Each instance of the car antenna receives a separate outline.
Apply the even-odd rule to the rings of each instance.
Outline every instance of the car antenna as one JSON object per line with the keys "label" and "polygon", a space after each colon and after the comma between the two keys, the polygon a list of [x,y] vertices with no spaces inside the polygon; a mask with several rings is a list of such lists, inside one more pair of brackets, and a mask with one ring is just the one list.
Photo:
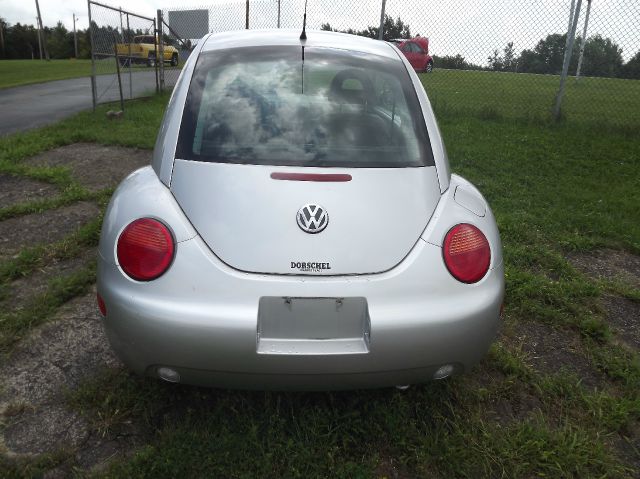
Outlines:
{"label": "car antenna", "polygon": [[305,4],[303,20],[303,29],[301,34],[299,38],[301,39],[299,40],[306,40],[307,38],[306,34],[306,30],[307,4],[307,0],[305,0]]}
{"label": "car antenna", "polygon": [[[307,38],[306,33],[306,16],[307,4],[307,0],[305,0],[305,4],[303,20],[303,29],[301,34],[299,38],[302,41],[306,41]],[[302,80],[302,94],[304,94],[304,64],[305,58],[304,51],[305,47],[304,42],[301,46],[302,50],[302,62],[301,66]]]}

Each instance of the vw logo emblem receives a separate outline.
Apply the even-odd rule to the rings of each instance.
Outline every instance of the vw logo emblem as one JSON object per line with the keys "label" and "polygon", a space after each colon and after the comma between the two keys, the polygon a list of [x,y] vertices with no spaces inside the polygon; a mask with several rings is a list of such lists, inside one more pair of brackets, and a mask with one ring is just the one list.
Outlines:
{"label": "vw logo emblem", "polygon": [[321,206],[313,204],[307,204],[298,210],[296,217],[298,226],[307,233],[314,234],[322,232],[327,227],[329,220],[329,216],[325,209]]}

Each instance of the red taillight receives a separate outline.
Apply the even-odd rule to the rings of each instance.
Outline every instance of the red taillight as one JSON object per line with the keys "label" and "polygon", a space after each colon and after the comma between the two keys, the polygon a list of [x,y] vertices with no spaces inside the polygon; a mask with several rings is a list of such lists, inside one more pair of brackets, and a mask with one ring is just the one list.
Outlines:
{"label": "red taillight", "polygon": [[475,283],[484,277],[489,268],[491,255],[489,243],[483,233],[475,226],[468,224],[459,224],[452,228],[447,234],[444,240],[443,249],[444,261],[450,273],[458,280],[465,283]]}
{"label": "red taillight", "polygon": [[97,301],[98,307],[100,312],[103,317],[106,317],[107,312],[106,309],[106,305],[103,298],[102,297],[98,292],[97,294]]}
{"label": "red taillight", "polygon": [[118,262],[125,273],[132,278],[141,281],[147,281],[155,279],[162,275],[168,268],[172,261],[174,253],[174,243],[172,235],[166,226],[159,221],[149,218],[143,218],[134,221],[125,228],[118,239],[117,250]]}

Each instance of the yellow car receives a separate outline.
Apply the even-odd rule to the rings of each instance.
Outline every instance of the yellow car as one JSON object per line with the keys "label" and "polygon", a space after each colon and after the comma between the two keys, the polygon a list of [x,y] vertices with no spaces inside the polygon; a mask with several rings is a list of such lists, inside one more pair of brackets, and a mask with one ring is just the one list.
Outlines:
{"label": "yellow car", "polygon": [[[133,63],[143,63],[150,67],[156,66],[156,50],[160,55],[160,46],[157,41],[157,38],[152,35],[140,35],[133,38],[133,43],[121,43],[117,44],[117,51],[121,65],[126,66],[130,60]],[[178,50],[174,47],[163,43],[163,58],[165,63],[169,62],[171,66],[178,66]]]}

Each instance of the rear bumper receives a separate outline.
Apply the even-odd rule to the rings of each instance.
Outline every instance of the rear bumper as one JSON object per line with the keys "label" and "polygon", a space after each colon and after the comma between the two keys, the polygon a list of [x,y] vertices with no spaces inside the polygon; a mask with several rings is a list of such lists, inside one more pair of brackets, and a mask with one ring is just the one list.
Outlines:
{"label": "rear bumper", "polygon": [[[454,365],[456,374],[468,370],[485,355],[496,334],[504,291],[503,264],[497,264],[478,284],[468,285],[453,280],[443,264],[441,248],[421,240],[403,262],[391,271],[374,275],[327,277],[281,276],[243,273],[228,267],[215,257],[199,237],[178,243],[174,263],[163,277],[149,283],[135,282],[126,277],[117,266],[100,257],[98,271],[98,289],[107,306],[105,328],[113,349],[126,365],[140,374],[157,376],[157,368],[163,366],[178,370],[182,382],[200,385],[256,389],[345,389],[417,383],[430,380],[437,369],[446,364]],[[369,332],[366,352],[297,354],[284,351],[271,354],[258,351],[258,317],[260,300],[265,297],[366,298]]]}

